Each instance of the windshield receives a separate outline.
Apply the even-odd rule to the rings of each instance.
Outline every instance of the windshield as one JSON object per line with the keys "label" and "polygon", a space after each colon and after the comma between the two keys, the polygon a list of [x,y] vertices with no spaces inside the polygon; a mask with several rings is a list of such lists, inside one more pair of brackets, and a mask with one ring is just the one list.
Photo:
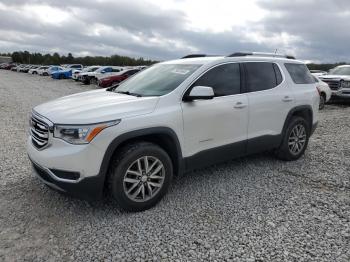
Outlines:
{"label": "windshield", "polygon": [[337,75],[350,75],[350,67],[339,67],[335,68],[331,70],[330,69],[330,74]]}
{"label": "windshield", "polygon": [[92,68],[88,68],[87,72],[93,72],[100,68],[101,67],[90,67]]}
{"label": "windshield", "polygon": [[115,92],[137,94],[141,96],[161,96],[169,93],[174,90],[187,78],[197,69],[202,65],[198,64],[157,64],[153,66],[140,72],[127,80],[120,85],[116,88]]}
{"label": "windshield", "polygon": [[101,67],[95,70],[96,73],[100,73],[104,70],[110,67],[107,66],[105,67]]}

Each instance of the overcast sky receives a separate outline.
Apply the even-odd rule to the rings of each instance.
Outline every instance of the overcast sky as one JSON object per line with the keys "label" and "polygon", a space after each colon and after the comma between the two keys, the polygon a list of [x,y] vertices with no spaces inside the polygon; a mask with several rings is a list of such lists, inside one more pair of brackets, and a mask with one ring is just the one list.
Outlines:
{"label": "overcast sky", "polygon": [[92,55],[106,55],[117,54],[163,60],[175,58],[191,53],[228,54],[237,51],[260,51],[273,52],[278,48],[278,52],[291,54],[302,60],[318,62],[350,61],[350,0],[243,0],[239,1],[225,0],[80,0],[0,0],[0,52],[8,52],[20,50],[66,54],[71,51],[75,56]]}

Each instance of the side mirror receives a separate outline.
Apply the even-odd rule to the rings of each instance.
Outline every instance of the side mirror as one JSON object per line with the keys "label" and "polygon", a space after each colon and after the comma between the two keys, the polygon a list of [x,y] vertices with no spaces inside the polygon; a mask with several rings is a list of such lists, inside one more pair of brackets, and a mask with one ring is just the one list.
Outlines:
{"label": "side mirror", "polygon": [[212,87],[204,86],[197,86],[193,87],[189,94],[185,97],[185,101],[202,100],[206,100],[213,99],[214,97],[214,92]]}
{"label": "side mirror", "polygon": [[107,72],[104,70],[101,71],[102,75],[103,74]]}

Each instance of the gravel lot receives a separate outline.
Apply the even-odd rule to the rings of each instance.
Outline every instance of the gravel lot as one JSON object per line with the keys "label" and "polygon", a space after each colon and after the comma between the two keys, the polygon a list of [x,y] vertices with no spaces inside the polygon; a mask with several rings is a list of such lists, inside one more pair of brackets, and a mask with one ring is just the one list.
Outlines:
{"label": "gravel lot", "polygon": [[305,156],[296,162],[282,162],[275,159],[269,154],[262,154],[237,160],[188,174],[174,181],[169,193],[155,208],[141,213],[129,213],[119,210],[110,199],[91,203],[64,196],[49,189],[33,176],[27,155],[25,145],[29,113],[32,107],[45,101],[69,94],[88,90],[95,87],[82,85],[69,80],[59,80],[0,70],[0,176],[0,261],[68,261],[110,261],[197,261],[201,260],[224,261],[350,261],[350,105],[338,104],[327,105],[321,113],[319,126],[311,140]]}

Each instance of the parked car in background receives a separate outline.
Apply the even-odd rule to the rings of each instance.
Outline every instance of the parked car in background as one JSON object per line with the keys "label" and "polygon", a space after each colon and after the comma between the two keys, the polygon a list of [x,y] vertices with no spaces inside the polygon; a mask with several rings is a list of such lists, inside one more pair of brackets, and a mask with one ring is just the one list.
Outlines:
{"label": "parked car in background", "polygon": [[77,73],[75,77],[73,74],[73,79],[79,81],[84,82],[85,75],[86,77],[87,75],[87,74],[95,71],[101,67],[102,66],[90,66],[88,67],[87,67],[82,70],[78,74]]}
{"label": "parked car in background", "polygon": [[18,65],[14,64],[6,64],[4,65],[3,65],[2,69],[9,70],[10,70]]}
{"label": "parked car in background", "polygon": [[[44,75],[45,70],[47,73],[47,71],[50,66],[43,66],[39,67],[38,69],[36,69],[36,73],[39,75]],[[32,73],[36,74],[34,73],[35,71]]]}
{"label": "parked car in background", "polygon": [[83,70],[75,69],[73,70],[72,71],[72,79],[76,81],[78,81],[78,77],[79,75],[82,71]]}
{"label": "parked car in background", "polygon": [[50,66],[46,69],[41,70],[39,74],[43,76],[48,76],[52,74],[52,73],[56,71],[63,70],[63,67],[59,66]]}
{"label": "parked car in background", "polygon": [[81,70],[83,69],[83,65],[79,64],[71,64],[63,66],[66,68],[69,68]]}
{"label": "parked car in background", "polygon": [[332,97],[337,98],[350,98],[350,65],[341,65],[343,66],[338,66],[333,69],[330,70],[329,74],[325,75],[323,75],[319,77],[322,81],[327,83],[332,91]]}
{"label": "parked car in background", "polygon": [[28,67],[27,67],[25,71],[24,72],[32,74],[32,71],[30,70],[35,70],[41,66],[38,65],[32,65]]}
{"label": "parked car in background", "polygon": [[107,75],[123,71],[124,69],[123,67],[113,66],[103,66],[98,69],[92,72],[87,72],[83,74],[83,82],[84,84],[88,84],[92,83],[93,84],[97,84],[99,78],[102,78],[103,76],[107,76]]}
{"label": "parked car in background", "polygon": [[273,54],[235,53],[227,56],[187,58],[159,63],[137,74],[116,87],[70,95],[35,107],[32,111],[30,123],[30,135],[27,142],[27,151],[35,172],[45,184],[59,191],[89,199],[101,198],[105,191],[109,192],[122,208],[132,211],[140,211],[148,209],[157,204],[167,192],[174,176],[184,172],[247,155],[265,151],[273,151],[278,158],[287,161],[296,160],[303,156],[318,122],[319,95],[316,88],[316,84],[305,64],[292,58]]}
{"label": "parked car in background", "polygon": [[54,79],[68,79],[72,77],[72,71],[75,69],[71,68],[63,68],[63,69],[56,71],[55,71],[51,73],[51,77]]}
{"label": "parked car in background", "polygon": [[310,70],[311,74],[316,76],[320,76],[325,75],[328,73],[326,71],[318,70]]}
{"label": "parked car in background", "polygon": [[17,67],[18,69],[19,65],[14,65],[16,66],[13,66],[9,69],[12,71],[17,72]]}
{"label": "parked car in background", "polygon": [[28,73],[36,75],[39,74],[40,70],[43,70],[48,68],[48,66],[38,66],[38,67],[30,69],[28,72]]}
{"label": "parked car in background", "polygon": [[125,70],[120,72],[112,75],[101,78],[98,81],[98,86],[104,88],[109,87],[113,85],[117,84],[121,82],[140,71],[140,69],[127,69]]}
{"label": "parked car in background", "polygon": [[15,71],[20,72],[28,65],[26,65],[22,64],[18,66],[17,65],[17,70]]}
{"label": "parked car in background", "polygon": [[332,93],[332,92],[327,83],[324,82],[318,77],[314,75],[312,76],[317,84],[317,88],[320,96],[319,108],[320,110],[324,109],[326,103],[331,99]]}

